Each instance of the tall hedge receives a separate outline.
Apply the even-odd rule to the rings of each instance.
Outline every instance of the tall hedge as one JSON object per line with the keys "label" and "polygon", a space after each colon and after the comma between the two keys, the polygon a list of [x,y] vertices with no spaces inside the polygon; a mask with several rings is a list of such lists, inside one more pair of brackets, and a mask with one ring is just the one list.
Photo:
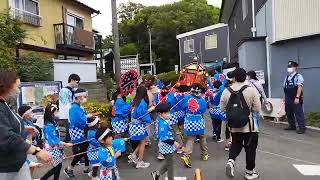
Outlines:
{"label": "tall hedge", "polygon": [[49,81],[53,80],[53,65],[51,61],[42,58],[33,53],[32,53],[20,58],[16,63],[16,68],[19,75],[20,75],[21,81],[27,82],[34,81]]}

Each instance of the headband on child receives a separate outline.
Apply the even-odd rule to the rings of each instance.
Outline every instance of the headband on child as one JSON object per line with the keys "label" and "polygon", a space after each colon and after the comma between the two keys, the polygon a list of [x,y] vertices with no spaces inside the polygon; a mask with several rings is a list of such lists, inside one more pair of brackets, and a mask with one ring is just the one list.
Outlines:
{"label": "headband on child", "polygon": [[101,142],[106,135],[110,132],[112,131],[108,128],[109,129],[106,129],[104,133],[98,138],[98,142],[99,140]]}
{"label": "headband on child", "polygon": [[50,109],[52,113],[54,109],[58,109],[57,105],[53,104],[51,104],[51,109]]}
{"label": "headband on child", "polygon": [[75,93],[75,97],[86,96],[88,96],[88,92],[86,90],[85,92]]}
{"label": "headband on child", "polygon": [[32,113],[32,108],[28,110],[24,113],[23,112],[22,118],[28,114]]}
{"label": "headband on child", "polygon": [[92,127],[96,125],[98,123],[100,119],[97,117],[96,116],[95,120],[89,123],[87,123],[88,127]]}

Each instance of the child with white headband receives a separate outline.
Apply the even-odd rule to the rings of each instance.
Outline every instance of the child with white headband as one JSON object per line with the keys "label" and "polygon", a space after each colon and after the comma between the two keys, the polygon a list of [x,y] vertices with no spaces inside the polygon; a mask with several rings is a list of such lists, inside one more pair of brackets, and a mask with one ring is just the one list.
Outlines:
{"label": "child with white headband", "polygon": [[98,170],[100,166],[99,157],[98,158],[99,147],[101,147],[99,141],[95,139],[96,133],[100,125],[98,116],[97,117],[88,118],[88,120],[87,125],[84,131],[85,132],[85,136],[88,140],[89,142],[88,153],[87,153],[89,160],[91,167],[92,165],[92,170],[88,175],[93,178],[91,179],[93,180],[97,180],[98,178]]}
{"label": "child with white headband", "polygon": [[120,150],[116,151],[112,146],[113,139],[111,130],[107,128],[99,128],[97,131],[95,138],[101,143],[101,147],[99,149],[99,160],[102,167],[100,171],[100,180],[120,180],[120,178],[118,170],[116,164],[116,159],[121,156],[121,152]]}

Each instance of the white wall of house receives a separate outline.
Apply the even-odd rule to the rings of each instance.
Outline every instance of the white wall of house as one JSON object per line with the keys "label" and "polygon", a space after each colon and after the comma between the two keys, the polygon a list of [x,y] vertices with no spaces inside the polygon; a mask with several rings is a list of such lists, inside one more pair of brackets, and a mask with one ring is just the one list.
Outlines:
{"label": "white wall of house", "polygon": [[67,81],[70,74],[74,73],[79,75],[81,79],[81,82],[97,82],[97,62],[95,61],[89,61],[69,60],[58,60],[54,59],[53,61],[54,71],[54,81],[62,81],[63,85],[63,86],[67,84]]}

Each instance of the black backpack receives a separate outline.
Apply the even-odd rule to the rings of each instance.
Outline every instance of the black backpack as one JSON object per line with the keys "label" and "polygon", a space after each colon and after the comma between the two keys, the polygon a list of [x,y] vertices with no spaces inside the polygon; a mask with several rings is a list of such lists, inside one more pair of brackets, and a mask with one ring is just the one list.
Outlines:
{"label": "black backpack", "polygon": [[229,99],[228,103],[226,107],[226,116],[228,123],[229,127],[234,128],[242,128],[247,125],[248,122],[250,122],[250,117],[249,119],[250,114],[250,110],[245,100],[243,95],[243,91],[249,86],[245,85],[239,91],[235,91],[230,87],[226,88],[230,91],[231,95]]}

